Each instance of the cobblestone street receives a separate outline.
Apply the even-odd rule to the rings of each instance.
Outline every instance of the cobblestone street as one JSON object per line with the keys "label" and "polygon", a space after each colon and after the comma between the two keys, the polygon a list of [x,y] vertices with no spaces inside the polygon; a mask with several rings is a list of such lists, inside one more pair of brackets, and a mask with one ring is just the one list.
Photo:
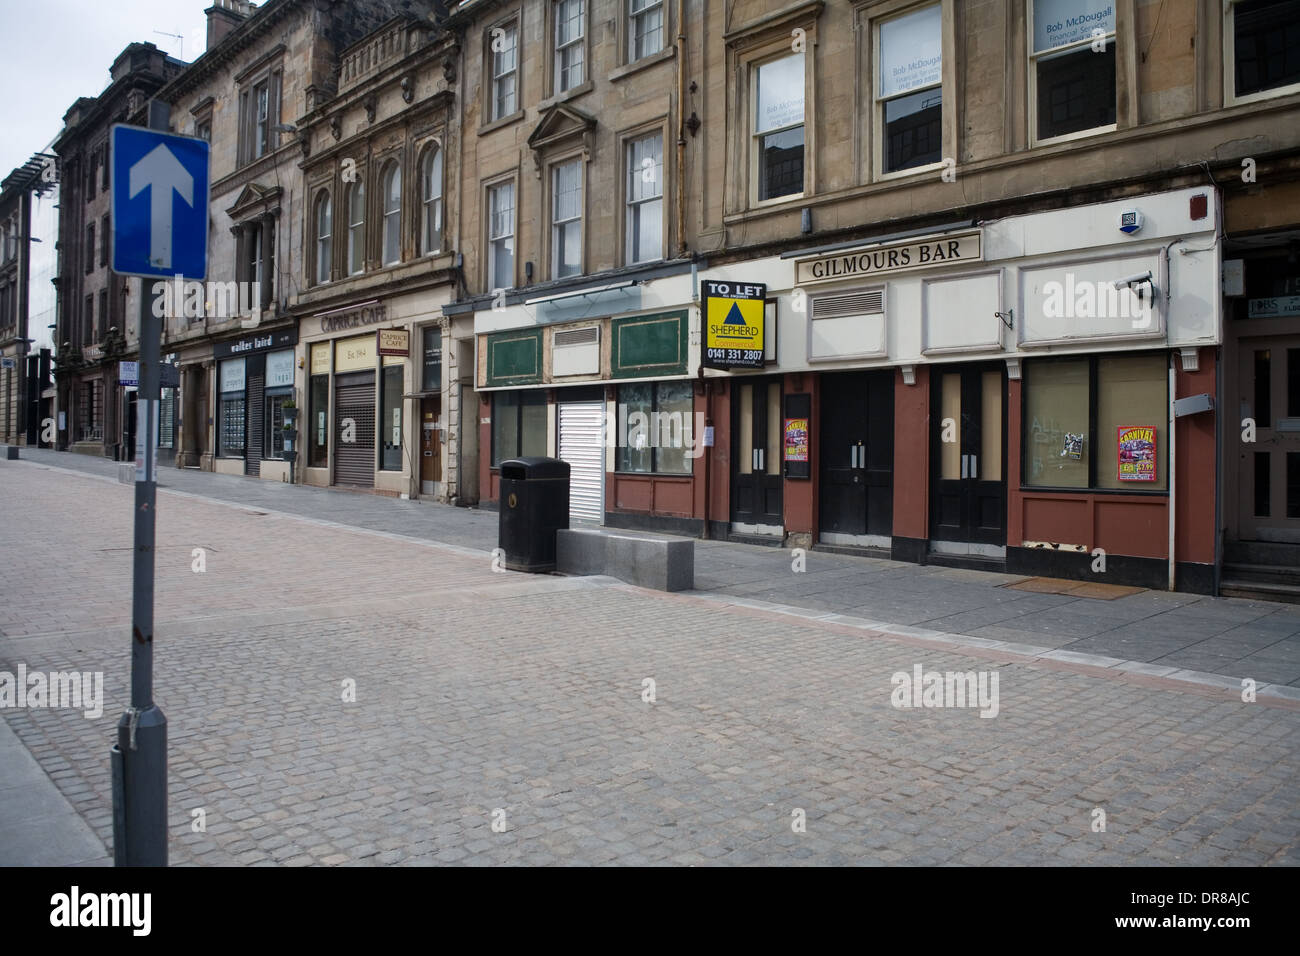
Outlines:
{"label": "cobblestone street", "polygon": [[[1284,695],[1243,704],[1238,686],[1169,680],[1172,670],[1104,668],[997,647],[942,643],[924,631],[861,625],[850,606],[785,613],[715,591],[668,596],[611,581],[495,572],[480,539],[493,517],[425,507],[421,513],[478,526],[436,542],[350,525],[307,499],[348,504],[350,496],[244,481],[238,487],[282,497],[287,507],[233,503],[170,488],[159,490],[155,689],[169,724],[171,862],[178,864],[672,863],[1155,864],[1255,865],[1300,862],[1297,746],[1300,704]],[[108,750],[128,692],[132,487],[28,461],[0,467],[1,548],[23,558],[0,569],[0,671],[104,671],[105,708],[96,720],[72,709],[4,709],[4,720],[107,849],[112,841]],[[992,720],[975,708],[895,708],[891,676],[923,671],[998,671],[1000,702]],[[895,600],[926,610],[925,592],[901,590]],[[365,508],[417,508],[410,503],[366,497]],[[903,625],[942,616],[920,613],[874,620]],[[88,527],[114,547],[84,545]],[[191,570],[195,548],[205,549],[204,573]]]}

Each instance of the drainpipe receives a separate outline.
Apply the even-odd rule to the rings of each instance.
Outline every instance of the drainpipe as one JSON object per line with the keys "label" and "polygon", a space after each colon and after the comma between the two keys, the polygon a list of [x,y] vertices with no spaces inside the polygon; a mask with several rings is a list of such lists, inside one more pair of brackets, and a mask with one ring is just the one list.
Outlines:
{"label": "drainpipe", "polygon": [[676,13],[678,30],[677,37],[677,59],[678,63],[677,80],[678,131],[676,161],[676,218],[678,257],[686,255],[685,228],[686,211],[685,168],[685,157],[686,143],[685,134],[686,55],[685,12],[685,0],[677,0]]}
{"label": "drainpipe", "polygon": [[1168,389],[1168,424],[1169,446],[1168,485],[1168,591],[1174,592],[1176,584],[1176,558],[1175,554],[1176,530],[1176,424],[1174,405],[1176,394],[1176,360],[1174,351],[1169,351]]}

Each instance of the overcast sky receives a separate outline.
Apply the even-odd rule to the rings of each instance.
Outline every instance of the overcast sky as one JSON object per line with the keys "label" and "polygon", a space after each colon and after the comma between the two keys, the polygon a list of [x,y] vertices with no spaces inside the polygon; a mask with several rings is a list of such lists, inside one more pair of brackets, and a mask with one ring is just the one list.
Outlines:
{"label": "overcast sky", "polygon": [[79,96],[96,96],[108,85],[110,64],[130,42],[149,41],[173,56],[191,61],[204,52],[206,33],[205,11],[212,0],[0,0],[0,35],[3,39],[0,73],[0,179],[46,146],[61,131],[63,115]]}

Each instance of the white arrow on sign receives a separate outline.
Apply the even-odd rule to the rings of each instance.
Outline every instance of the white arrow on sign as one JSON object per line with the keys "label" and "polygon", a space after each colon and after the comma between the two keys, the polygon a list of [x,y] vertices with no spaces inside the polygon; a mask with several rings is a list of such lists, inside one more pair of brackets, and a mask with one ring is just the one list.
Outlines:
{"label": "white arrow on sign", "polygon": [[193,206],[193,178],[165,144],[160,144],[129,168],[129,197],[134,198],[146,188],[151,188],[150,264],[157,268],[171,268],[172,262],[173,205],[172,196],[173,189],[188,205]]}

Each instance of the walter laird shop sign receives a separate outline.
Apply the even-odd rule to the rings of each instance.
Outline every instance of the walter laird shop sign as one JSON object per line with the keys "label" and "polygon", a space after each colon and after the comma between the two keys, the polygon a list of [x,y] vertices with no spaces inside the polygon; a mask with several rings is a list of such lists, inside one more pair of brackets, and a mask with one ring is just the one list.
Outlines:
{"label": "walter laird shop sign", "polygon": [[981,233],[976,232],[889,244],[798,261],[796,282],[800,285],[836,280],[872,278],[878,275],[937,266],[978,261],[982,259]]}

